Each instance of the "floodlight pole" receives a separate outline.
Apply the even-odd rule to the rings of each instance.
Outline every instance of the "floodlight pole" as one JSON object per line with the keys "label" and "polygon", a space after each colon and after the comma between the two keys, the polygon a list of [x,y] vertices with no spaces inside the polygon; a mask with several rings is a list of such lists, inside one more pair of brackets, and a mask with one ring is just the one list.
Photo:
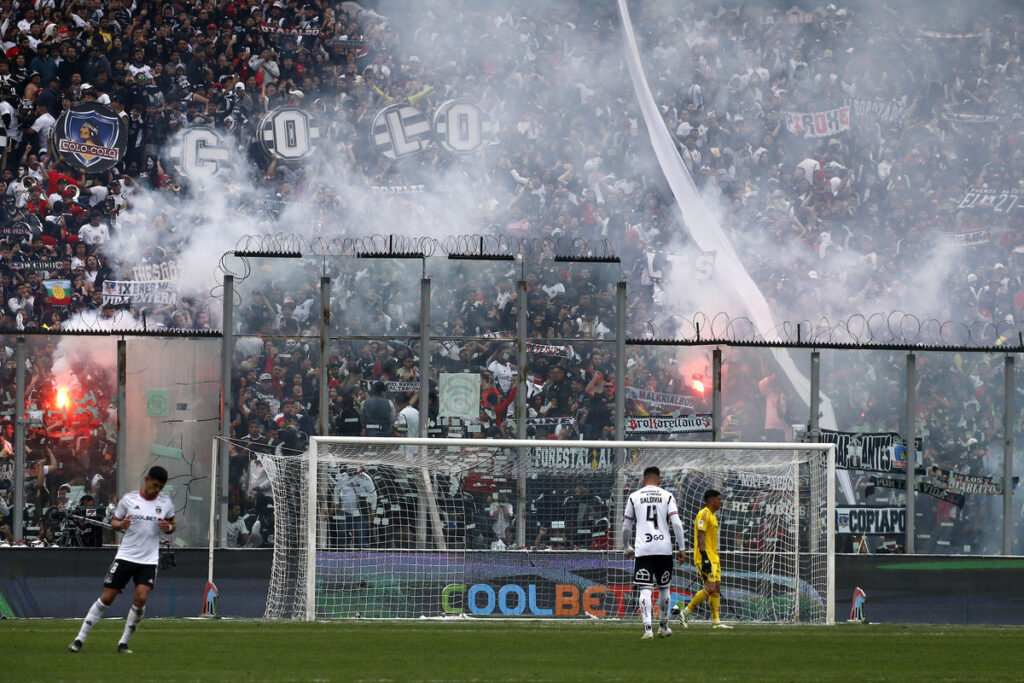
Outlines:
{"label": "floodlight pole", "polygon": [[1013,506],[1013,487],[1012,483],[1014,450],[1014,421],[1015,411],[1014,358],[1013,354],[1006,354],[1004,362],[1004,404],[1003,427],[1004,444],[1003,453],[1003,515],[1002,554],[1011,556],[1013,549],[1013,540],[1012,536],[1013,520],[1012,510]]}
{"label": "floodlight pole", "polygon": [[905,512],[906,516],[905,537],[905,553],[912,555],[915,551],[915,517],[916,467],[915,436],[916,430],[916,354],[909,352],[906,357],[906,390],[905,419],[903,439],[905,445],[906,463],[906,497]]}
{"label": "floodlight pole", "polygon": [[[13,418],[15,430],[15,460],[14,487],[14,512],[13,519],[14,525],[13,534],[16,541],[24,540],[24,516],[25,442],[25,373],[26,353],[24,337],[18,337],[15,348],[16,360],[16,384],[15,407]],[[118,406],[119,412],[122,406]]]}

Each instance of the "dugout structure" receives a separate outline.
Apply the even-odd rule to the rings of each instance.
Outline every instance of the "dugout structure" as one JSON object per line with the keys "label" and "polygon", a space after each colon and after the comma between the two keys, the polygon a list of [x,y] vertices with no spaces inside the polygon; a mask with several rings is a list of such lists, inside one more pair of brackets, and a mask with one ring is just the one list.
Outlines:
{"label": "dugout structure", "polygon": [[[624,559],[618,534],[624,497],[637,488],[644,467],[661,467],[663,486],[675,494],[687,533],[687,564],[676,565],[672,602],[684,601],[700,587],[692,560],[694,518],[707,488],[721,490],[726,506],[719,512],[724,620],[778,623],[834,623],[834,547],[835,495],[834,446],[823,444],[563,441],[553,448],[550,441],[315,437],[304,455],[260,455],[272,487],[274,559],[266,616],[279,619],[406,618],[451,616],[630,617],[636,613],[635,593],[630,585],[631,561]],[[515,547],[516,525],[526,525],[527,548]],[[523,511],[513,508],[521,486],[527,503]],[[579,460],[585,466],[566,471],[563,459]]]}

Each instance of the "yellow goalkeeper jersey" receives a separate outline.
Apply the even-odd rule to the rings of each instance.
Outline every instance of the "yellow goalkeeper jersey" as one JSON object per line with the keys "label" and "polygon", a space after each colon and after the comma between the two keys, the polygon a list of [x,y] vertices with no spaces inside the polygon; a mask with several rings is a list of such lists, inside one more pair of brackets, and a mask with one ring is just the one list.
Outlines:
{"label": "yellow goalkeeper jersey", "polygon": [[698,534],[702,531],[705,535],[705,547],[708,558],[712,563],[719,563],[718,548],[718,531],[719,525],[716,516],[705,506],[697,515],[695,519],[693,540],[694,544],[694,563],[699,566],[703,562],[699,549]]}

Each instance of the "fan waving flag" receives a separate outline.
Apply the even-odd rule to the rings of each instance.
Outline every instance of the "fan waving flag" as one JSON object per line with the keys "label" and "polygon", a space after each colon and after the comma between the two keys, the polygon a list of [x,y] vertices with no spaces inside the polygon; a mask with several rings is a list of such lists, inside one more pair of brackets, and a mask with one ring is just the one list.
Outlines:
{"label": "fan waving flag", "polygon": [[49,302],[55,305],[66,305],[70,303],[71,297],[71,282],[68,280],[45,280],[44,284],[46,288]]}

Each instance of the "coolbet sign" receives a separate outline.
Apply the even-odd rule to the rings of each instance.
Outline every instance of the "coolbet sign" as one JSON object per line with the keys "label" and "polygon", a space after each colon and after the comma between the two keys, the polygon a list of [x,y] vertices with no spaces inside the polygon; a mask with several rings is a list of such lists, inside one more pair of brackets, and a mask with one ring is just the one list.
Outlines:
{"label": "coolbet sign", "polygon": [[[470,585],[462,584],[449,584],[442,591],[442,608],[445,614],[460,614],[464,612],[477,616],[496,615],[517,616],[521,615],[544,616],[577,616],[588,615],[596,617],[615,616],[621,617],[627,615],[627,603],[634,590],[633,584],[593,585],[581,589],[573,584],[555,584],[552,598],[546,600],[538,596],[538,585],[532,583],[525,586],[511,583],[498,586],[482,583]],[[545,586],[540,589],[546,592],[551,589]]]}

